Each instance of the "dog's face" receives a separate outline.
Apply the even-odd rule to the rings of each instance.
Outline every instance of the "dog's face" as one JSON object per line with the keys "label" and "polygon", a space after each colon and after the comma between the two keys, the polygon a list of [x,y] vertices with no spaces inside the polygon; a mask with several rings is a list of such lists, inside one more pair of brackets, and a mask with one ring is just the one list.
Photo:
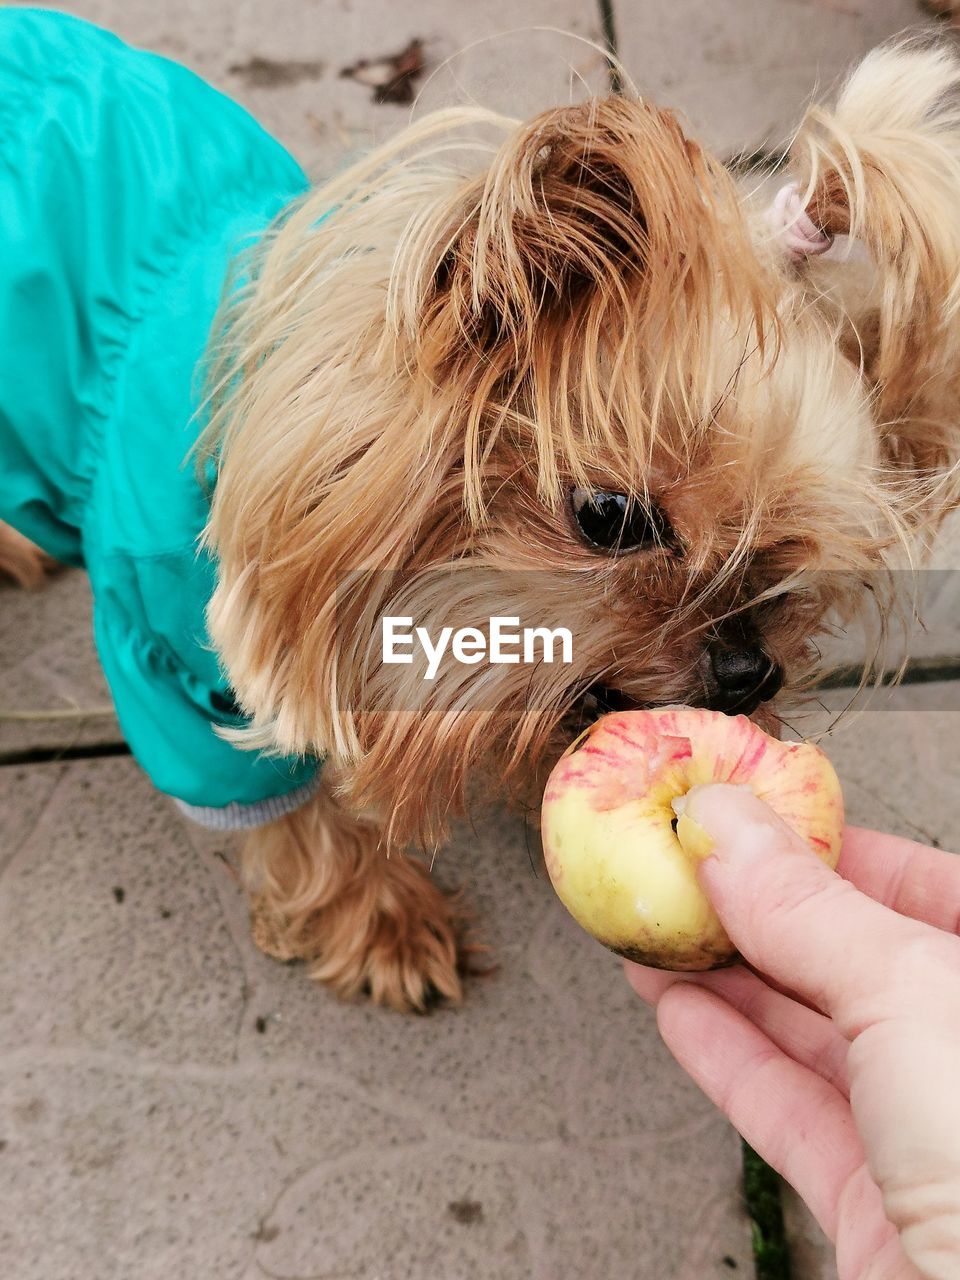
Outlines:
{"label": "dog's face", "polygon": [[[255,375],[230,388],[218,416],[226,431],[212,529],[223,572],[210,624],[260,745],[329,753],[346,767],[357,800],[388,810],[403,831],[433,832],[480,772],[503,781],[538,779],[586,718],[607,707],[682,702],[756,714],[782,686],[807,677],[827,612],[850,610],[856,576],[877,566],[899,525],[866,383],[827,315],[745,208],[729,175],[683,135],[672,115],[623,99],[555,112],[510,133],[485,172],[467,181],[430,167],[412,171],[388,157],[339,179],[279,230],[233,335]],[[492,615],[573,634],[572,661],[467,665],[450,659],[427,681],[421,667],[382,664],[382,618],[410,617],[436,637],[443,626],[483,628]]]}

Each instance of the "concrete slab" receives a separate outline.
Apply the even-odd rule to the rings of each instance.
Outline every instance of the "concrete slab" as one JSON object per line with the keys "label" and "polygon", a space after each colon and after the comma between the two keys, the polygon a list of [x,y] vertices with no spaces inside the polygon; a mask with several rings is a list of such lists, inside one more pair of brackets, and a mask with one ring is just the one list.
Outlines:
{"label": "concrete slab", "polygon": [[18,1280],[191,1276],[220,1278],[313,1275],[414,1280],[508,1277],[565,1280],[596,1274],[714,1278],[750,1273],[749,1235],[739,1199],[739,1147],[730,1128],[674,1066],[610,956],[573,926],[544,880],[533,875],[519,822],[498,814],[459,831],[441,862],[445,879],[464,883],[501,967],[495,976],[473,982],[464,1008],[416,1020],[334,1001],[295,966],[280,966],[254,951],[247,937],[244,904],[216,837],[187,827],[128,760],[34,767],[26,773],[35,791],[32,816],[12,838],[0,896],[0,944],[7,958],[0,984],[0,1197],[0,1250],[19,1259]]}
{"label": "concrete slab", "polygon": [[[866,607],[863,617],[849,622],[818,641],[824,674],[836,666],[879,660],[879,666],[889,672],[896,671],[905,660],[915,667],[934,664],[954,668],[960,655],[960,571],[949,559],[956,553],[950,537],[935,547],[931,566],[915,570],[897,570],[891,575],[877,575],[860,595]],[[885,628],[881,626],[875,603],[890,591],[892,606],[885,610]]]}
{"label": "concrete slab", "polygon": [[[0,1071],[3,1147],[0,1177],[5,1192],[0,1244],[18,1279],[71,1280],[167,1280],[172,1276],[221,1280],[264,1275],[254,1261],[266,1247],[286,1244],[286,1232],[274,1222],[275,1205],[313,1172],[364,1159],[372,1171],[391,1160],[393,1146],[424,1148],[424,1133],[414,1121],[381,1112],[335,1081],[240,1072],[216,1076],[198,1066],[172,1071],[157,1064],[71,1049],[58,1055],[14,1054]],[[355,1206],[342,1203],[308,1215],[314,1229],[318,1220],[357,1227]],[[457,1180],[451,1177],[443,1191],[456,1196]]]}
{"label": "concrete slab", "polygon": [[[576,929],[531,869],[520,824],[502,813],[460,831],[441,862],[448,882],[464,882],[501,966],[499,975],[474,983],[465,1009],[415,1021],[337,1003],[308,984],[300,968],[274,965],[250,948],[243,903],[218,838],[186,827],[127,760],[0,770],[0,813],[4,813],[0,941],[8,960],[0,984],[1,1122],[5,1247],[23,1260],[22,1280],[79,1276],[286,1275],[574,1277],[636,1265],[635,1275],[726,1276],[725,1256],[748,1266],[747,1235],[738,1201],[739,1153],[729,1129],[679,1075],[617,973],[617,963]],[[956,755],[960,716],[942,709],[951,689],[912,690],[920,710],[876,707],[827,741],[843,777],[851,820],[960,848],[960,833],[950,783],[930,766]],[[819,1280],[826,1247],[808,1219],[792,1211],[799,1280]],[[689,1205],[698,1204],[698,1232],[688,1232]]]}
{"label": "concrete slab", "polygon": [[[76,570],[62,570],[50,576],[41,588],[28,592],[0,582],[0,755],[31,749],[120,742],[122,738],[92,642],[91,598],[86,575]],[[51,715],[51,719],[10,719],[10,714]],[[85,710],[99,713],[87,716],[76,714]]]}
{"label": "concrete slab", "polygon": [[[424,110],[472,101],[519,116],[578,98],[586,91],[601,91],[608,82],[604,60],[590,44],[602,36],[597,8],[590,0],[530,0],[520,11],[508,0],[488,0],[484,4],[451,6],[442,0],[426,0],[387,6],[365,0],[273,0],[268,9],[253,3],[197,5],[194,0],[67,0],[60,7],[108,27],[131,42],[183,61],[242,103],[294,152],[312,175],[328,172],[350,154],[382,141]],[[414,83],[415,92],[423,90],[421,102],[375,104],[370,87],[340,76],[344,68],[396,54],[413,39],[422,40],[425,71]]]}
{"label": "concrete slab", "polygon": [[934,545],[930,563],[931,599],[925,614],[925,636],[917,643],[926,646],[926,652],[955,655],[960,654],[960,512],[955,512],[946,520]]}
{"label": "concrete slab", "polygon": [[791,1273],[798,1280],[838,1280],[835,1249],[823,1233],[802,1200],[789,1185],[783,1185],[782,1194],[785,1231],[790,1251]]}
{"label": "concrete slab", "polygon": [[0,976],[0,1044],[45,1046],[53,1052],[78,1042],[97,1052],[145,1053],[163,1061],[226,1062],[233,1058],[246,985],[244,968],[223,919],[211,857],[201,861],[187,839],[168,799],[154,792],[131,759],[119,759],[74,766],[42,765],[20,773],[35,791],[30,821],[20,823],[22,839],[7,848],[0,911],[0,927],[8,952]]}
{"label": "concrete slab", "polygon": [[0,873],[24,842],[46,808],[55,789],[63,774],[63,767],[52,764],[45,768],[11,767],[0,768]]}
{"label": "concrete slab", "polygon": [[803,107],[813,94],[829,89],[864,52],[900,30],[926,22],[914,0],[739,0],[735,5],[702,4],[702,0],[648,0],[643,5],[621,2],[614,6],[620,57],[638,89],[664,105],[681,109],[701,139],[728,152],[768,142],[782,142],[799,121]]}
{"label": "concrete slab", "polygon": [[803,734],[813,734],[835,722],[835,730],[820,742],[837,767],[843,783],[850,823],[878,828],[960,852],[960,814],[957,807],[955,762],[960,752],[960,683],[950,682],[871,692],[863,706],[844,711],[849,696],[836,691],[823,696],[820,712],[811,711],[803,722]]}

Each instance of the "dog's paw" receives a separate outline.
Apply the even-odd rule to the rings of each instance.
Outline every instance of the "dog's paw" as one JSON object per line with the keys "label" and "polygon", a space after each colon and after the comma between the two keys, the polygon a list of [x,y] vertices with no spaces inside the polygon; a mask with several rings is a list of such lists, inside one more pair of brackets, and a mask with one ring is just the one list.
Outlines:
{"label": "dog's paw", "polygon": [[270,904],[266,897],[259,895],[252,899],[250,918],[252,940],[257,948],[270,958],[286,963],[302,958],[288,939],[285,921]]}
{"label": "dog's paw", "polygon": [[373,1003],[408,1013],[425,1013],[442,1002],[457,1004],[462,1000],[464,976],[489,972],[479,961],[485,949],[467,938],[468,920],[458,896],[447,895],[435,885],[425,867],[415,859],[396,855],[383,861],[373,875],[364,875],[342,886],[335,896],[305,918],[292,922],[264,894],[254,897],[250,919],[254,944],[269,957],[285,962],[300,959],[310,962],[310,976],[346,1000],[369,998]]}
{"label": "dog's paw", "polygon": [[473,950],[462,943],[465,921],[458,900],[443,893],[431,880],[425,868],[414,859],[395,856],[386,861],[375,885],[362,884],[357,895],[347,893],[336,906],[336,920],[328,919],[321,950],[311,967],[311,976],[347,999],[366,996],[374,1003],[402,1012],[424,1013],[440,1002],[459,1003],[462,998],[462,978],[467,969],[467,957]]}

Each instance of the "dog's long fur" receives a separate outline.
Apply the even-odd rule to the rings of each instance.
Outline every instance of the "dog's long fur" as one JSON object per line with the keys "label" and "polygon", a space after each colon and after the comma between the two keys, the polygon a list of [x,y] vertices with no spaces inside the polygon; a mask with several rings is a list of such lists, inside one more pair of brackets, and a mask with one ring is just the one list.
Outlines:
{"label": "dog's long fur", "polygon": [[[316,191],[274,230],[222,318],[213,371],[211,446],[220,456],[209,534],[222,574],[209,614],[212,632],[251,720],[250,745],[325,754],[338,772],[341,811],[380,826],[381,875],[410,836],[436,841],[478,777],[530,791],[568,738],[583,689],[603,680],[640,703],[696,700],[704,638],[730,617],[746,615],[795,682],[812,669],[811,643],[828,612],[854,608],[849,583],[899,550],[917,555],[956,496],[960,250],[960,68],[948,50],[900,45],[875,52],[851,78],[834,110],[811,109],[789,159],[812,217],[832,235],[851,235],[867,252],[793,267],[779,251],[759,210],[667,111],[628,97],[551,111],[524,125],[472,111],[433,116]],[[357,897],[346,874],[338,891],[320,832],[306,850],[302,815],[250,840],[249,867],[275,921],[290,920],[291,947],[340,990],[355,990],[357,966],[337,977],[350,942],[394,927],[373,893]],[[575,666],[449,671],[428,689],[375,662],[378,618],[392,612],[429,620],[531,613],[570,624],[579,641]],[[600,486],[658,501],[685,550],[602,557],[578,541],[565,504],[571,485]],[[425,881],[406,909],[429,919],[444,945],[444,980],[430,941],[412,985],[409,959],[380,946],[370,988],[388,1004],[422,1006],[429,983],[454,996],[453,921]],[[327,795],[312,820],[331,821]],[[297,866],[296,901],[284,885]]]}
{"label": "dog's long fur", "polygon": [[[795,685],[810,675],[824,618],[857,608],[853,582],[898,556],[917,560],[957,493],[960,303],[960,64],[947,49],[900,44],[873,53],[846,85],[834,110],[810,110],[787,161],[816,223],[861,248],[794,266],[779,249],[759,204],[687,134],[673,114],[630,96],[549,111],[525,125],[473,110],[433,115],[316,190],[272,229],[229,292],[212,346],[207,452],[219,469],[207,538],[221,565],[209,626],[252,727],[244,735],[250,748],[326,755],[327,783],[311,806],[249,837],[245,872],[257,901],[258,939],[273,954],[310,958],[314,975],[346,995],[362,989],[395,1008],[423,1008],[432,989],[457,999],[459,915],[400,848],[414,836],[433,847],[480,779],[529,799],[578,724],[586,689],[602,682],[639,704],[699,700],[705,642],[728,627],[748,625]],[[578,639],[573,666],[446,668],[434,683],[378,661],[379,621],[386,612],[464,625],[498,613],[569,625]],[[572,486],[612,489],[668,513],[672,543],[628,556],[602,555],[578,538],[567,500]]]}
{"label": "dog's long fur", "polygon": [[842,345],[863,359],[865,380],[875,390],[874,407],[884,462],[917,478],[898,501],[908,524],[937,517],[956,494],[957,417],[960,389],[960,227],[956,204],[960,177],[960,84],[957,53],[946,46],[924,47],[920,41],[914,46],[884,48],[869,55],[849,82],[834,113],[812,108],[793,149],[793,158],[800,180],[806,182],[815,219],[831,233],[848,235],[865,245],[875,266],[871,279],[818,262],[810,271],[811,284],[824,290],[826,306],[835,305],[843,328]]}

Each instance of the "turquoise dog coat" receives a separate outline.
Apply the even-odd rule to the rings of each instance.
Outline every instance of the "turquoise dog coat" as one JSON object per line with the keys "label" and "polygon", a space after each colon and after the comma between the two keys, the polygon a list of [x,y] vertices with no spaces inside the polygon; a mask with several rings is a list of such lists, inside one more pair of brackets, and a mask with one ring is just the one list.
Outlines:
{"label": "turquoise dog coat", "polygon": [[299,166],[247,113],[178,64],[135,50],[89,24],[61,14],[0,8],[0,516],[60,561],[86,568],[93,588],[95,642],[130,749],[156,785],[212,826],[252,825],[291,810],[313,789],[319,761],[275,758],[237,749],[216,734],[216,727],[243,724],[205,629],[205,609],[215,584],[217,564],[197,546],[209,503],[188,456],[198,433],[198,370],[230,263],[308,183]]}

